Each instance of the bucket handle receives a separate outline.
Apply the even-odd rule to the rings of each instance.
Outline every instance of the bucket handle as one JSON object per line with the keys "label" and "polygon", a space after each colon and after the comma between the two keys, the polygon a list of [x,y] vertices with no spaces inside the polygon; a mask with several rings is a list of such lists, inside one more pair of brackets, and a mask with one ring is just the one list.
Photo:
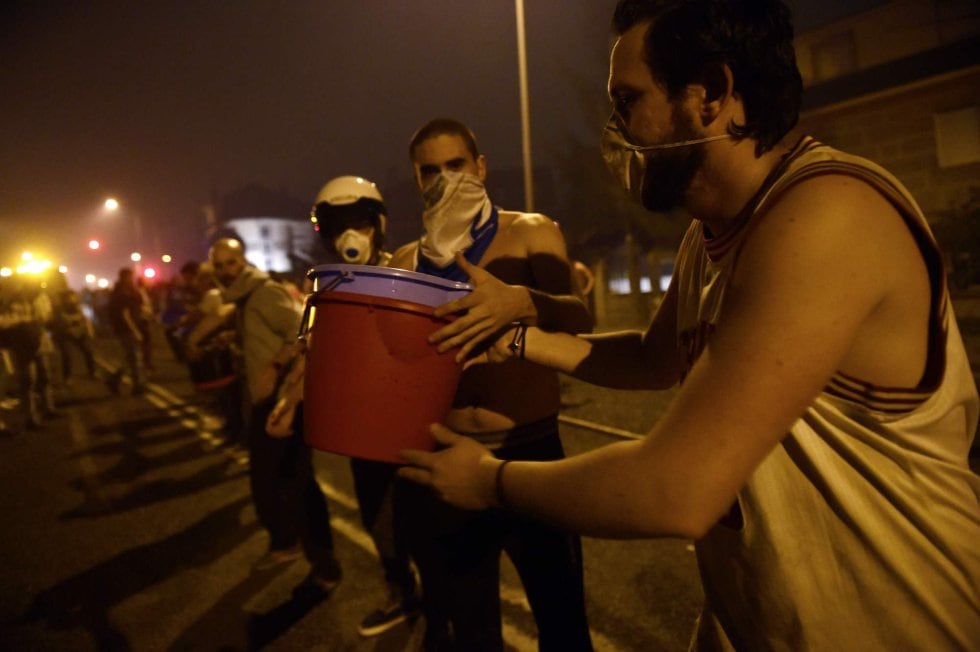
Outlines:
{"label": "bucket handle", "polygon": [[352,282],[355,276],[354,272],[350,270],[340,270],[338,275],[325,285],[314,293],[311,293],[306,300],[297,338],[305,343],[306,335],[309,330],[309,323],[313,305],[315,300],[323,293],[331,291],[340,284],[346,282]]}

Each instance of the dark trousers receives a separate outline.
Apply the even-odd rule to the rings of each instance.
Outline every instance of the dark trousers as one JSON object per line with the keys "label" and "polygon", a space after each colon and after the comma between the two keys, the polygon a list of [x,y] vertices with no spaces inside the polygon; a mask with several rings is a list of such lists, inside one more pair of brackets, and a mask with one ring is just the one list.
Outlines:
{"label": "dark trousers", "polygon": [[50,392],[50,384],[40,382],[45,375],[45,366],[39,354],[33,357],[15,354],[15,372],[19,381],[19,397],[26,424],[30,427],[38,427],[41,423],[42,403],[49,403],[53,404],[53,400],[42,399],[41,390],[43,385],[47,396]]}
{"label": "dark trousers", "polygon": [[56,339],[61,356],[63,380],[67,381],[72,373],[72,348],[77,349],[84,359],[88,375],[95,378],[96,370],[92,345],[92,339],[86,335],[75,336],[67,333],[63,333]]}
{"label": "dark trousers", "polygon": [[[539,650],[569,652],[592,649],[585,607],[580,538],[539,521],[499,510],[467,511],[457,509],[440,500],[426,488],[406,482],[402,489],[412,517],[411,551],[421,576],[423,595],[423,609],[427,620],[426,649],[446,649],[472,652],[503,649],[499,592],[499,564],[501,551],[506,551],[518,571],[539,630]],[[498,458],[518,460],[556,460],[564,456],[555,421],[554,432],[542,438],[496,451]]]}
{"label": "dark trousers", "polygon": [[282,438],[271,437],[265,433],[265,422],[275,403],[271,399],[252,407],[249,436],[250,470],[250,483],[258,520],[270,534],[270,549],[285,549],[300,543],[315,573],[330,577],[339,571],[333,552],[333,544],[327,502],[315,478],[312,461],[312,452],[302,438],[302,405],[298,406],[293,432],[290,436]]}
{"label": "dark trousers", "polygon": [[[119,331],[118,334],[120,344],[122,348],[126,366],[129,370],[134,388],[144,387],[146,381],[143,360],[142,356],[143,354],[142,344],[134,336],[130,331]],[[121,379],[123,372],[123,367],[118,367],[114,375],[117,380]]]}
{"label": "dark trousers", "polygon": [[350,465],[363,528],[370,534],[379,555],[385,578],[394,597],[403,602],[412,600],[416,593],[416,581],[410,566],[408,531],[411,526],[402,502],[403,493],[393,490],[394,485],[408,482],[395,476],[398,466],[390,463],[356,458],[351,458]]}
{"label": "dark trousers", "polygon": [[229,440],[244,444],[248,437],[243,393],[243,384],[240,377],[235,379],[226,385],[209,391],[214,401],[215,408],[225,419],[224,433]]}

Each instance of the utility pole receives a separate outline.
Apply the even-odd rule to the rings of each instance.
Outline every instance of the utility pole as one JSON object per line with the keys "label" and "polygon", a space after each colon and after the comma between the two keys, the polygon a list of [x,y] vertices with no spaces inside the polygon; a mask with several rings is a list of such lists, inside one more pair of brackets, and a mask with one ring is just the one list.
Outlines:
{"label": "utility pole", "polygon": [[524,10],[523,0],[515,0],[515,8],[517,27],[518,58],[522,133],[522,149],[525,203],[525,211],[533,213],[534,201],[532,160],[531,153],[530,122],[525,35]]}

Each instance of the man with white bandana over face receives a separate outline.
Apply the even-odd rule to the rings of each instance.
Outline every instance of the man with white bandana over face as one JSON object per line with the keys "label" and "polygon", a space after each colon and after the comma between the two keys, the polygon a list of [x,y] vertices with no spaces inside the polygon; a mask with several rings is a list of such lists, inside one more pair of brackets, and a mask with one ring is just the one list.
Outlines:
{"label": "man with white bandana over face", "polygon": [[[457,321],[476,329],[495,332],[514,322],[572,333],[590,331],[593,322],[582,300],[573,295],[572,274],[564,240],[555,223],[544,215],[501,210],[492,204],[484,187],[486,164],[468,127],[454,120],[436,119],[423,126],[412,139],[409,152],[424,205],[422,238],[397,249],[390,265],[462,281],[483,268],[499,302],[494,315],[478,306],[485,289],[478,288],[454,308],[464,312]],[[535,520],[495,511],[475,512],[454,509],[424,488],[408,483],[401,489],[412,512],[412,554],[422,578],[427,650],[503,650],[499,593],[499,560],[502,549],[508,553],[521,577],[538,626],[541,650],[591,650],[584,600],[580,543],[578,538]],[[491,448],[499,459],[552,460],[564,457],[558,433],[559,384],[556,373],[516,359],[505,365],[483,365],[465,370],[447,421],[454,429]]]}
{"label": "man with white bandana over face", "polygon": [[[899,180],[871,161],[833,149],[807,136],[791,136],[803,95],[789,11],[780,0],[621,0],[616,8],[608,90],[615,109],[602,149],[624,186],[651,212],[681,206],[694,217],[679,250],[672,282],[647,330],[577,337],[530,328],[519,351],[510,350],[508,336],[494,337],[485,358],[505,364],[517,354],[596,384],[626,389],[664,389],[681,384],[672,402],[644,440],[614,444],[565,460],[550,463],[502,462],[471,440],[434,425],[433,434],[446,448],[438,452],[406,451],[405,476],[432,487],[453,504],[472,509],[495,507],[546,519],[574,531],[605,537],[683,537],[693,539],[706,598],[692,650],[977,650],[980,642],[980,481],[967,462],[978,419],[978,395],[947,291],[943,257],[920,208]],[[480,338],[452,322],[431,337],[443,347],[471,350]]]}

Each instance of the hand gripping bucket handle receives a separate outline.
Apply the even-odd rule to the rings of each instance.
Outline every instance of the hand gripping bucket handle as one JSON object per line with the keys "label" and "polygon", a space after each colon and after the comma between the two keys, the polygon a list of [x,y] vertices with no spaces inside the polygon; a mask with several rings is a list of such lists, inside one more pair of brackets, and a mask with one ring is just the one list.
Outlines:
{"label": "hand gripping bucket handle", "polygon": [[[313,306],[317,301],[321,294],[331,291],[343,282],[353,282],[356,274],[351,270],[341,270],[337,276],[322,287],[308,296],[305,303],[304,310],[297,337],[298,340],[305,343],[310,323],[310,317]],[[307,275],[311,280],[315,278],[315,270],[311,270]]]}

